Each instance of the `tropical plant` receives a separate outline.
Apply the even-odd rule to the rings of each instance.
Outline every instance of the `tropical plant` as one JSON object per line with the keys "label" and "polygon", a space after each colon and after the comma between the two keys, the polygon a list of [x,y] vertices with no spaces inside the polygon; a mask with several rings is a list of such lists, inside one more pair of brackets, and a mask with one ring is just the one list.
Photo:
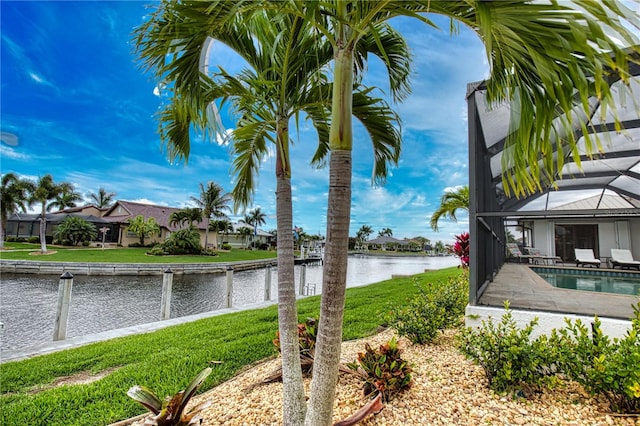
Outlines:
{"label": "tropical plant", "polygon": [[60,193],[56,195],[53,201],[47,206],[48,212],[54,209],[63,210],[67,208],[76,207],[77,205],[76,201],[82,201],[82,196],[72,188],[70,185],[69,187],[64,187]]}
{"label": "tropical plant", "polygon": [[[208,247],[209,222],[212,217],[217,218],[222,218],[226,217],[226,212],[230,211],[228,204],[231,200],[230,195],[224,191],[223,187],[214,182],[210,181],[206,186],[200,183],[200,193],[199,198],[191,197],[191,199],[202,211],[202,216],[204,217],[206,229],[205,234],[205,248]],[[217,248],[217,237],[214,233],[214,238],[216,238],[213,245]]]}
{"label": "tropical plant", "polygon": [[382,345],[377,349],[373,349],[367,342],[365,345],[365,352],[358,353],[356,362],[346,364],[348,368],[355,372],[358,377],[363,381],[363,391],[365,395],[376,394],[381,394],[383,401],[388,402],[400,392],[411,387],[412,383],[412,379],[411,375],[412,369],[409,363],[401,357],[402,351],[398,346],[397,338],[393,337],[390,341]]}
{"label": "tropical plant", "polygon": [[97,194],[89,192],[88,197],[93,200],[98,208],[103,208],[108,207],[112,203],[114,198],[115,198],[116,194],[115,192],[110,192],[106,191],[103,187],[100,187]]}
{"label": "tropical plant", "polygon": [[[307,318],[304,323],[298,324],[298,339],[302,370],[305,375],[312,371],[313,363],[313,359],[317,337],[317,325],[318,321],[317,318]],[[281,352],[280,339],[280,333],[276,331],[276,337],[273,342],[279,352]]]}
{"label": "tropical plant", "polygon": [[[226,15],[235,19],[218,21],[224,25],[211,25],[212,20],[229,12],[230,3],[209,4],[196,2],[175,3],[167,1],[148,22],[137,30],[139,53],[160,78],[170,77],[175,95],[171,104],[162,115],[161,134],[171,147],[170,155],[187,157],[189,152],[188,130],[190,123],[202,128],[217,122],[209,118],[214,110],[209,103],[217,99],[231,99],[240,118],[230,137],[235,155],[234,169],[238,177],[233,192],[236,203],[244,207],[248,204],[254,189],[254,177],[267,153],[267,141],[275,142],[277,188],[276,193],[278,237],[279,328],[282,336],[285,398],[285,423],[301,423],[304,417],[305,399],[297,352],[296,331],[297,317],[295,301],[292,204],[289,120],[303,112],[311,119],[318,132],[320,144],[313,161],[321,165],[328,151],[328,108],[331,97],[331,86],[326,84],[325,67],[334,57],[329,43],[319,43],[318,33],[311,29],[302,17],[266,12],[246,19],[235,11]],[[397,118],[383,99],[372,96],[372,89],[361,88],[353,96],[353,112],[362,122],[373,140],[375,155],[374,178],[382,180],[386,174],[387,162],[398,162],[400,135]],[[208,36],[229,45],[246,60],[250,67],[242,71],[237,78],[220,71],[216,75],[221,81],[214,85],[204,76],[198,74],[201,65],[198,61],[203,45],[208,46]],[[394,31],[389,31],[384,40],[401,40]],[[377,43],[372,39],[368,48],[377,52]],[[173,56],[173,62],[165,62],[168,54]],[[173,40],[171,44],[164,43],[168,36]],[[399,69],[405,69],[401,59]],[[358,55],[366,55],[365,48]]]}
{"label": "tropical plant", "polygon": [[197,228],[190,224],[187,228],[184,228],[172,233],[167,240],[163,241],[160,245],[161,249],[164,254],[174,255],[185,254],[198,254],[202,253],[202,249],[200,239],[200,234]]}
{"label": "tropical plant", "polygon": [[198,208],[185,208],[171,213],[169,217],[169,223],[174,226],[177,225],[184,226],[185,224],[192,225],[199,222],[203,220],[203,213],[202,209]]}
{"label": "tropical plant", "polygon": [[[231,222],[227,219],[222,219],[218,220],[214,220],[210,222],[209,226],[209,230],[215,232],[216,234],[221,233],[227,236],[229,232],[232,232],[234,228]],[[219,242],[218,246],[221,244]],[[217,241],[217,234],[216,239]]]}
{"label": "tropical plant", "polygon": [[360,229],[358,230],[356,234],[356,238],[357,242],[361,244],[366,241],[369,236],[373,233],[373,228],[367,225],[362,225]]}
{"label": "tropical plant", "polygon": [[469,238],[470,236],[468,232],[466,232],[455,236],[456,241],[452,247],[451,252],[460,259],[462,268],[469,268]]}
{"label": "tropical plant", "polygon": [[151,235],[159,233],[160,228],[154,217],[150,217],[146,220],[143,215],[137,215],[135,218],[131,218],[127,221],[128,225],[128,230],[136,234],[139,238],[139,242],[141,246],[145,246],[145,238]]}
{"label": "tropical plant", "polygon": [[54,181],[52,175],[48,174],[47,175],[40,177],[36,183],[30,188],[29,205],[39,204],[41,208],[40,219],[40,227],[39,234],[42,254],[47,252],[46,241],[46,213],[50,208],[49,201],[56,199],[61,194],[64,192],[73,192],[73,188],[72,184],[63,182],[57,185]]}
{"label": "tropical plant", "polygon": [[439,208],[432,214],[430,222],[431,228],[436,231],[438,231],[438,223],[441,218],[448,218],[456,223],[457,219],[456,214],[457,210],[469,211],[469,185],[464,185],[466,186],[459,187],[452,191],[446,191],[441,199]]}
{"label": "tropical plant", "polygon": [[33,183],[27,180],[21,179],[14,173],[7,173],[2,176],[0,191],[0,248],[4,247],[5,235],[9,216],[19,211],[26,212],[29,193],[33,188]]}
{"label": "tropical plant", "polygon": [[248,248],[248,238],[252,235],[252,231],[250,227],[246,226],[240,226],[237,228],[237,232],[242,239],[244,244],[244,248]]}
{"label": "tropical plant", "polygon": [[394,234],[393,233],[392,229],[388,228],[389,227],[381,229],[378,233],[378,237],[383,237],[385,236],[390,237]]}
{"label": "tropical plant", "polygon": [[145,419],[143,425],[164,426],[187,426],[201,424],[201,420],[198,416],[201,411],[210,405],[210,401],[204,401],[192,408],[189,412],[184,413],[187,405],[198,389],[211,372],[211,368],[206,368],[197,375],[189,384],[186,389],[175,394],[171,398],[167,398],[163,401],[151,390],[143,386],[136,385],[128,390],[127,395],[150,411],[154,415]]}
{"label": "tropical plant", "polygon": [[78,245],[80,242],[95,240],[97,237],[97,231],[95,225],[82,218],[73,216],[68,216],[57,226],[53,233],[54,238],[61,241],[69,241],[74,246]]}
{"label": "tropical plant", "polygon": [[257,230],[258,226],[266,224],[266,214],[262,212],[260,208],[255,208],[249,212],[246,218],[250,220],[247,223],[253,226],[253,236],[257,235]]}
{"label": "tropical plant", "polygon": [[[409,91],[406,45],[385,22],[396,16],[410,16],[436,28],[426,13],[446,16],[465,25],[477,34],[485,44],[491,72],[486,84],[490,102],[512,101],[517,103],[506,143],[503,180],[507,189],[517,195],[540,188],[539,180],[553,177],[562,164],[562,158],[545,155],[541,167],[537,166],[542,153],[552,153],[557,142],[576,155],[578,134],[573,131],[573,123],[586,129],[589,125],[574,108],[592,117],[589,96],[597,94],[602,110],[615,109],[609,83],[616,78],[628,79],[627,67],[629,55],[618,46],[620,40],[634,46],[633,28],[639,28],[639,19],[632,11],[615,1],[576,6],[570,3],[507,1],[493,2],[375,1],[328,0],[321,2],[280,1],[230,2],[221,0],[207,2],[166,0],[156,13],[138,31],[137,43],[142,56],[161,78],[170,77],[175,101],[181,103],[166,115],[167,129],[183,135],[172,140],[188,155],[188,129],[194,119],[206,124],[207,106],[212,99],[201,96],[206,79],[199,73],[201,50],[209,34],[217,37],[239,21],[241,38],[229,42],[235,46],[249,38],[249,49],[255,54],[261,34],[278,34],[268,50],[270,67],[302,57],[301,67],[318,59],[309,58],[304,50],[281,61],[274,48],[282,42],[291,47],[302,35],[297,19],[314,25],[316,45],[329,43],[333,49],[333,72],[331,129],[329,133],[330,171],[326,245],[318,344],[310,397],[305,424],[330,424],[338,370],[343,310],[334,308],[344,306],[351,197],[352,119],[354,100],[354,72],[365,69],[365,57],[358,55],[368,48],[380,57],[390,73],[392,98],[399,100]],[[284,423],[302,423],[305,409],[302,391],[293,394],[285,384],[285,399],[298,407],[285,412]],[[595,147],[592,134],[582,131],[579,136],[586,138],[588,147]],[[264,112],[260,102],[254,105],[254,117]],[[268,8],[279,13],[260,20]],[[290,73],[280,73],[280,81],[290,82]],[[295,340],[295,323],[291,325],[288,339]],[[631,29],[620,21],[621,16],[631,21]],[[555,120],[558,112],[566,113],[565,119]],[[250,134],[255,135],[260,126],[253,126]],[[288,18],[286,29],[277,26]],[[386,176],[386,162],[385,169],[374,175]],[[245,157],[255,164],[258,157]],[[453,23],[450,28],[454,33],[458,27]],[[381,118],[378,114],[369,116],[374,120]],[[558,129],[566,130],[558,139]],[[277,145],[278,154],[284,145]],[[282,157],[275,162],[281,166]]]}

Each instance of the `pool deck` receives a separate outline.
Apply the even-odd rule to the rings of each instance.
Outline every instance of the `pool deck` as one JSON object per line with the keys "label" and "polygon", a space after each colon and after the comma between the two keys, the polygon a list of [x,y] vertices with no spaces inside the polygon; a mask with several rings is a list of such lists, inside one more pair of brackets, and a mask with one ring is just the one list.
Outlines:
{"label": "pool deck", "polygon": [[[552,286],[530,269],[528,265],[506,263],[480,297],[479,305],[498,307],[502,307],[505,300],[509,300],[510,308],[566,314],[578,314],[585,315],[628,320],[634,315],[632,306],[640,302],[640,296],[622,295],[576,290],[561,289]],[[570,268],[546,266],[547,268],[568,269],[577,269],[574,267]],[[630,271],[635,275],[640,279],[640,272]],[[601,272],[609,269],[602,268]],[[620,272],[619,268],[614,272]]]}

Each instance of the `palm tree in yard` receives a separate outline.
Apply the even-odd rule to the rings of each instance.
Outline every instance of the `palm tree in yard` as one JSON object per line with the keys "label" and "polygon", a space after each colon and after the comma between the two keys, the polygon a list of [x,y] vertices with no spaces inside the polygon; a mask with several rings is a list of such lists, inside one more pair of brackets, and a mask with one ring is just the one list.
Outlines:
{"label": "palm tree in yard", "polygon": [[248,248],[248,238],[252,235],[252,231],[250,227],[246,226],[241,226],[237,228],[238,235],[242,237],[244,248]]}
{"label": "palm tree in yard", "polygon": [[[328,425],[331,421],[338,370],[345,296],[348,237],[351,201],[352,116],[355,104],[353,89],[365,65],[361,53],[364,48],[376,49],[390,73],[391,96],[400,101],[408,92],[408,76],[402,68],[390,65],[391,61],[403,61],[409,57],[390,54],[388,19],[400,16],[412,17],[434,28],[438,27],[429,17],[429,13],[446,16],[474,31],[485,45],[491,73],[486,83],[489,102],[513,102],[512,131],[506,143],[503,181],[507,190],[519,195],[535,191],[543,178],[553,177],[562,164],[552,156],[556,143],[579,156],[574,125],[588,131],[590,123],[581,117],[592,117],[589,97],[596,96],[610,112],[614,104],[609,84],[615,79],[627,79],[627,53],[616,44],[614,37],[633,45],[636,38],[617,18],[626,14],[637,30],[639,17],[615,1],[581,3],[579,8],[568,2],[500,1],[364,1],[330,0],[319,2],[283,1],[240,1],[166,2],[165,14],[157,14],[141,27],[138,45],[149,66],[158,68],[158,74],[175,82],[174,91],[182,108],[176,109],[170,130],[185,130],[184,125],[196,120],[204,121],[205,110],[197,66],[182,74],[175,71],[185,63],[199,58],[204,35],[220,33],[246,13],[272,8],[279,12],[263,29],[275,32],[282,13],[297,17],[315,26],[318,45],[329,42],[333,50],[333,80],[329,140],[330,160],[329,207],[319,329],[308,409],[298,403],[300,413],[285,409],[285,424],[300,424],[301,411],[307,425]],[[247,33],[259,38],[252,30],[257,23],[251,19],[241,19],[241,25]],[[189,19],[197,20],[196,11],[207,10],[198,30]],[[285,400],[299,400],[284,383]],[[167,53],[178,54],[170,64],[165,63]],[[588,139],[595,138],[587,131],[581,133]],[[188,147],[188,138],[177,140]],[[560,113],[566,113],[565,117],[554,121]],[[588,146],[597,146],[592,139]],[[304,63],[317,59],[305,58]]]}
{"label": "palm tree in yard", "polygon": [[48,174],[47,175],[40,177],[31,189],[29,197],[29,205],[37,204],[40,205],[40,227],[39,234],[42,254],[47,252],[46,241],[46,212],[50,210],[53,204],[47,204],[51,201],[54,200],[62,194],[66,192],[73,192],[73,185],[65,182],[58,184],[54,182],[52,175]]}
{"label": "palm tree in yard", "polygon": [[381,237],[385,236],[390,237],[394,234],[393,233],[392,229],[387,227],[382,229],[378,232],[378,236]]}
{"label": "palm tree in yard", "polygon": [[[187,157],[189,152],[188,128],[191,123],[202,128],[214,123],[203,113],[215,99],[230,100],[240,118],[231,136],[237,180],[233,193],[237,205],[246,206],[250,201],[258,168],[268,152],[267,141],[275,144],[277,187],[276,191],[279,305],[279,325],[283,370],[285,424],[301,424],[304,418],[305,400],[299,356],[296,299],[294,277],[294,256],[292,207],[289,121],[303,112],[311,119],[318,133],[319,147],[312,161],[321,165],[329,149],[328,121],[331,91],[323,71],[333,58],[330,45],[318,43],[318,34],[314,33],[302,18],[271,13],[253,16],[251,20],[230,21],[226,26],[212,27],[210,21],[233,4],[225,3],[210,9],[211,3],[190,2],[179,4],[167,1],[163,9],[138,31],[138,44],[141,55],[151,65],[157,66],[159,75],[170,74],[174,80],[175,97],[172,104],[162,115],[161,134],[171,147],[170,154]],[[387,164],[398,162],[400,134],[397,117],[383,100],[373,96],[373,90],[362,88],[355,92],[353,114],[362,121],[374,144],[375,160],[374,177],[381,178],[386,174]],[[182,58],[198,59],[208,36],[224,42],[243,57],[250,66],[236,76],[227,75],[222,69],[216,75],[217,83],[198,74],[198,62],[185,69],[185,60],[162,65],[167,53],[180,53]],[[182,10],[188,14],[188,19],[173,16]],[[404,61],[395,62],[399,69],[407,70]],[[176,40],[168,46],[163,42],[167,36]],[[400,38],[392,30],[386,39]],[[196,29],[200,27],[202,34],[197,34]],[[407,48],[403,43],[397,49]]]}
{"label": "palm tree in yard", "polygon": [[[199,198],[191,196],[191,200],[200,208],[205,221],[206,228],[205,235],[205,248],[208,248],[209,222],[211,218],[221,218],[226,217],[226,212],[230,211],[229,203],[231,199],[230,195],[224,191],[223,187],[214,182],[210,181],[206,186],[200,182],[200,194]],[[217,247],[217,237],[214,233],[214,247]]]}
{"label": "palm tree in yard", "polygon": [[27,180],[21,179],[14,173],[6,173],[1,177],[0,198],[0,248],[4,248],[5,234],[9,216],[20,211],[27,212],[27,203],[29,194],[33,187],[33,183]]}
{"label": "palm tree in yard", "polygon": [[91,200],[93,200],[98,208],[103,208],[108,207],[112,203],[114,198],[115,198],[116,194],[115,192],[110,192],[106,191],[104,187],[100,187],[97,194],[95,193],[89,193],[88,195]]}
{"label": "palm tree in yard", "polygon": [[455,191],[448,191],[442,196],[439,208],[435,211],[431,217],[430,224],[433,230],[438,231],[438,221],[443,217],[447,217],[454,222],[457,220],[456,215],[456,210],[463,210],[468,212],[469,208],[469,186],[465,185],[456,189]]}
{"label": "palm tree in yard", "polygon": [[258,226],[266,224],[266,214],[262,212],[260,208],[255,208],[248,213],[248,218],[250,219],[250,223],[253,227],[253,235],[256,236],[257,234],[257,230]]}
{"label": "palm tree in yard", "polygon": [[48,206],[49,211],[54,209],[63,210],[67,208],[77,207],[77,201],[82,201],[82,196],[71,187],[65,187],[54,199]]}

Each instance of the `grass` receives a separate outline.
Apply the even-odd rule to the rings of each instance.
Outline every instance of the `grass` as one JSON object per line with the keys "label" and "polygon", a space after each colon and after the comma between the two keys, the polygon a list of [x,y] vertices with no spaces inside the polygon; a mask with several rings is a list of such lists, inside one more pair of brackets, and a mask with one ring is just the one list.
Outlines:
{"label": "grass", "polygon": [[63,262],[92,262],[115,263],[208,263],[255,260],[273,258],[277,255],[276,251],[234,249],[227,252],[221,251],[215,256],[199,256],[195,255],[173,256],[151,256],[145,255],[149,248],[121,248],[107,249],[83,247],[71,247],[47,245],[48,250],[55,253],[44,255],[39,254],[40,244],[18,243],[5,243],[5,250],[0,251],[0,260],[25,260]]}
{"label": "grass", "polygon": [[[128,389],[137,384],[147,386],[163,397],[182,390],[195,375],[209,365],[214,369],[200,390],[205,391],[232,377],[245,367],[260,360],[277,355],[272,341],[277,329],[277,306],[238,312],[171,327],[151,333],[121,338],[25,360],[0,364],[0,425],[103,425],[144,413],[144,409],[125,395]],[[381,323],[381,314],[392,305],[402,304],[418,292],[412,282],[437,282],[460,273],[456,267],[417,275],[409,278],[398,278],[367,286],[348,289],[344,320],[343,339],[348,340],[364,337],[375,333]],[[90,384],[70,385],[41,390],[58,378],[82,372],[98,373],[111,368],[117,368],[112,374]],[[317,317],[319,310],[319,296],[299,300],[298,305],[300,322],[311,316]],[[222,364],[211,364],[220,360]]]}

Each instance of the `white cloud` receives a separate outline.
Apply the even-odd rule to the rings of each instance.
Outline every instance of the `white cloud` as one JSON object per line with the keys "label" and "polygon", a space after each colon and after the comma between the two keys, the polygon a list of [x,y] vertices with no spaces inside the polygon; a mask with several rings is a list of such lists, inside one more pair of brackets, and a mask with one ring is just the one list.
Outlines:
{"label": "white cloud", "polygon": [[29,156],[17,151],[16,149],[4,145],[0,145],[0,157],[5,157],[14,159],[19,160],[27,160],[30,158]]}

